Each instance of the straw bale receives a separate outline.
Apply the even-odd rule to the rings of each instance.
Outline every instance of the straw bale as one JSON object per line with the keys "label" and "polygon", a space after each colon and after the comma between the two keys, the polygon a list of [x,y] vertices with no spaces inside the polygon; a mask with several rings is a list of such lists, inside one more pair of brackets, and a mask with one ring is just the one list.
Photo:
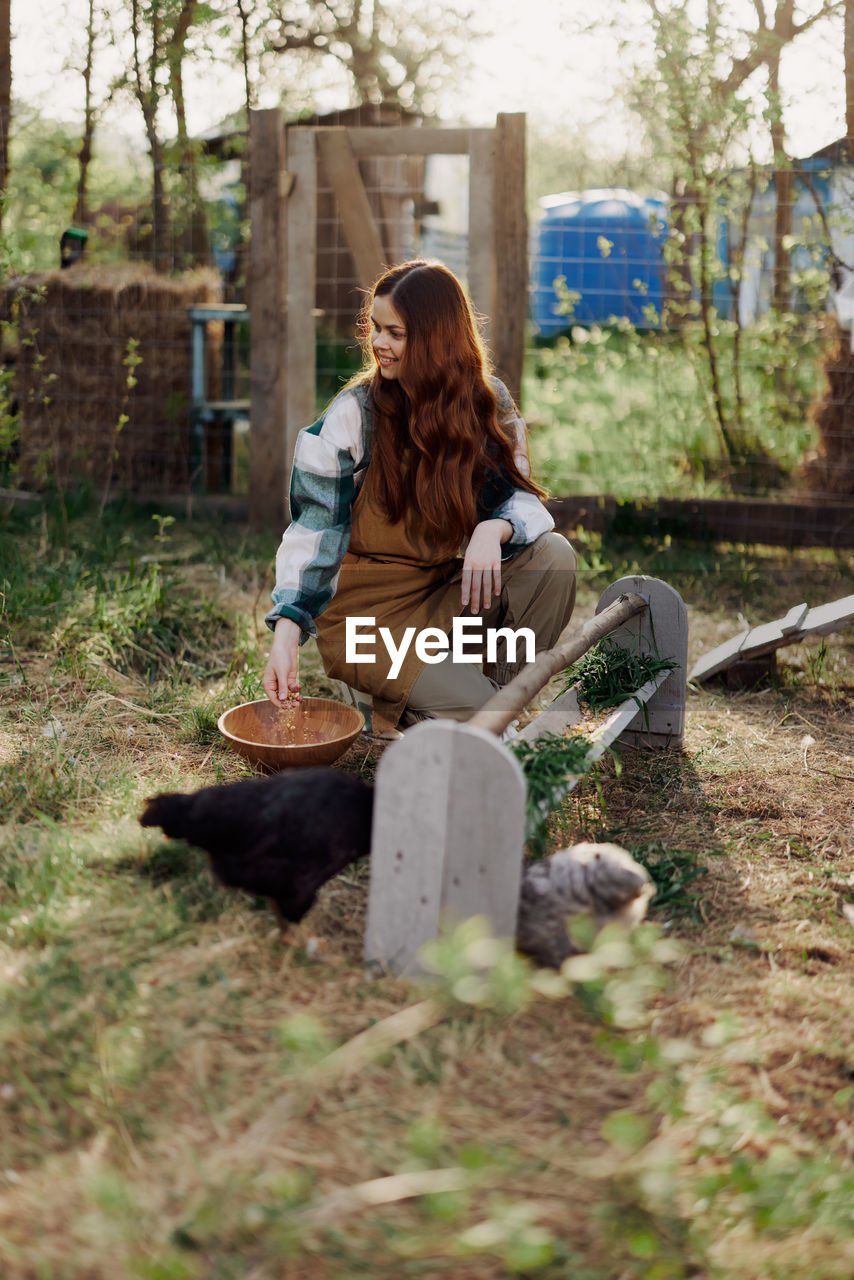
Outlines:
{"label": "straw bale", "polygon": [[[18,343],[15,365],[15,389],[20,412],[20,462],[22,479],[32,486],[56,481],[61,487],[85,478],[99,488],[135,492],[187,489],[190,476],[191,327],[187,312],[191,305],[221,301],[219,276],[208,268],[175,278],[160,276],[144,265],[98,266],[81,263],[69,269],[7,280],[3,308],[17,321]],[[126,359],[130,339],[137,341],[136,386],[128,389]],[[117,426],[123,413],[130,419],[119,432]],[[208,368],[217,364],[209,348]]]}
{"label": "straw bale", "polygon": [[825,381],[821,394],[811,407],[809,415],[818,432],[818,446],[804,457],[797,476],[803,488],[817,497],[838,498],[854,494],[854,353],[851,349],[850,334],[842,328],[835,316],[829,314],[823,323],[826,347],[823,365]]}

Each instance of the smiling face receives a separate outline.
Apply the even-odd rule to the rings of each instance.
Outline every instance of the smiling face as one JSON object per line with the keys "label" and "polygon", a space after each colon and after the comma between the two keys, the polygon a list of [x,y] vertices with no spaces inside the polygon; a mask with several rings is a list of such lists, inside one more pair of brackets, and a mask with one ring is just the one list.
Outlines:
{"label": "smiling face", "polygon": [[406,328],[400,316],[392,304],[389,295],[376,295],[371,310],[371,340],[373,351],[383,378],[397,379],[399,363],[406,344]]}

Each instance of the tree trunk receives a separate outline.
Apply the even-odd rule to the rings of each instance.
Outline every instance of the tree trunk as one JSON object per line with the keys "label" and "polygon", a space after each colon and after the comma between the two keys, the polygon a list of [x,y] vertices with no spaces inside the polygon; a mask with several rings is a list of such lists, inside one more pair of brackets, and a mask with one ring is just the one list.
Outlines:
{"label": "tree trunk", "polygon": [[791,235],[793,188],[791,160],[787,156],[779,86],[780,58],[779,51],[769,64],[769,94],[771,113],[771,131],[776,199],[773,244],[774,260],[772,306],[780,314],[789,308],[790,279],[790,254],[785,241]]}
{"label": "tree trunk", "polygon": [[255,107],[255,91],[251,76],[250,63],[249,36],[249,12],[246,6],[246,0],[237,0],[237,5],[240,22],[241,42],[241,60],[244,82],[245,105],[247,114],[247,122],[249,117],[249,111]]}
{"label": "tree trunk", "polygon": [[854,163],[854,0],[845,0],[844,17],[844,47],[845,93],[847,159],[849,164]]}
{"label": "tree trunk", "polygon": [[8,185],[9,165],[9,146],[11,111],[11,0],[0,0],[0,226],[2,226],[3,199]]}
{"label": "tree trunk", "polygon": [[183,65],[186,37],[195,16],[196,0],[185,0],[167,49],[170,88],[176,113],[178,166],[184,186],[183,201],[186,210],[185,229],[187,236],[186,250],[189,261],[181,265],[206,264],[211,260],[205,208],[199,190],[196,154],[187,129],[183,81]]}
{"label": "tree trunk", "polygon": [[134,92],[143,115],[152,166],[152,239],[150,256],[156,271],[167,272],[171,265],[167,250],[169,234],[169,219],[163,180],[164,166],[164,147],[157,130],[157,113],[159,94],[157,75],[159,65],[161,30],[160,14],[156,2],[153,6],[150,35],[151,47],[148,72],[144,72],[139,46],[143,22],[138,0],[132,0],[131,14],[132,18]]}
{"label": "tree trunk", "polygon": [[150,151],[152,164],[152,259],[156,272],[168,272],[173,264],[168,249],[170,230],[170,223],[163,180],[164,166],[163,144],[155,133],[150,139]]}
{"label": "tree trunk", "polygon": [[85,94],[84,103],[84,129],[78,156],[78,179],[75,203],[71,221],[78,226],[84,226],[88,216],[88,172],[92,157],[92,143],[95,125],[95,114],[92,103],[92,75],[94,59],[95,24],[95,0],[89,0],[87,30],[86,60],[83,73]]}

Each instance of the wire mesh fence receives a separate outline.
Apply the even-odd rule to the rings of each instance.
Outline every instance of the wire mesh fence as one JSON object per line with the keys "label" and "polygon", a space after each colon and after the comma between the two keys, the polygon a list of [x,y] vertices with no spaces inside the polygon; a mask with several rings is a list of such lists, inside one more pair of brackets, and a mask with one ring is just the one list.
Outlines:
{"label": "wire mesh fence", "polygon": [[[804,161],[791,174],[785,306],[781,308],[773,241],[774,175],[768,177],[738,235],[731,210],[721,210],[673,257],[680,225],[669,203],[620,190],[555,195],[530,220],[531,308],[523,397],[536,470],[554,495],[607,495],[637,501],[737,497],[845,503],[854,498],[854,356],[844,308],[833,310],[854,265],[854,172],[843,152],[818,158],[804,182]],[[246,280],[246,139],[240,132],[204,141],[192,179],[163,161],[157,206],[150,193],[99,199],[78,226],[62,216],[71,206],[68,176],[52,188],[34,147],[17,159],[19,174],[6,206],[1,437],[4,485],[91,484],[99,493],[246,492],[251,425]],[[465,279],[468,259],[467,157],[364,157],[359,166],[389,263],[415,255],[438,257]],[[320,168],[317,215],[317,290],[311,323],[316,331],[318,409],[327,402],[362,363],[355,330],[367,283],[358,279],[333,196]],[[305,123],[419,126],[416,118],[372,108]],[[35,236],[29,212],[40,189],[44,191]]]}

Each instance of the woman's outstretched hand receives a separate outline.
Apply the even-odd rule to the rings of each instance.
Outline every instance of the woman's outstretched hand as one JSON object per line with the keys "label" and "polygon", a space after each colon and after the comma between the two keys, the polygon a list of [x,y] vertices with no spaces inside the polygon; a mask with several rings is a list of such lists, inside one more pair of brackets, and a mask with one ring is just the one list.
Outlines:
{"label": "woman's outstretched hand", "polygon": [[513,527],[508,521],[501,519],[491,519],[479,523],[474,529],[466,550],[463,563],[461,601],[463,608],[469,606],[471,614],[477,614],[482,601],[484,609],[489,609],[493,599],[499,596],[501,589],[501,545],[512,537]]}
{"label": "woman's outstretched hand", "polygon": [[279,618],[276,624],[271,652],[262,681],[263,686],[271,702],[278,708],[283,708],[288,695],[299,694],[298,653],[301,630],[300,625],[288,618]]}

